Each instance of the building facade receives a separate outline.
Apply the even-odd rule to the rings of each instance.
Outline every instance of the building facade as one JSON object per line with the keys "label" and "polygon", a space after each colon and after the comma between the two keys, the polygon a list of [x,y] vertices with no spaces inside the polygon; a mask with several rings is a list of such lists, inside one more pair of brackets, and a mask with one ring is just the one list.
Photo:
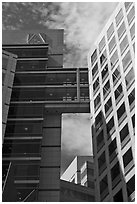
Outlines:
{"label": "building facade", "polygon": [[135,75],[134,71],[135,67],[135,4],[132,2],[127,2],[123,3],[119,3],[116,9],[105,26],[90,52],[88,57],[89,79],[90,104],[92,120],[92,131],[93,151],[95,167],[96,199],[98,201],[109,201],[113,202],[122,201],[134,201],[135,197]]}
{"label": "building facade", "polygon": [[12,88],[9,108],[4,138],[2,154],[3,158],[3,201],[38,201],[42,202],[47,201],[60,201],[60,180],[61,136],[61,121],[62,113],[89,112],[89,97],[88,74],[88,68],[63,68],[63,30],[42,30],[40,31],[5,31],[3,35],[3,48],[4,52],[8,52],[17,56],[17,61],[15,69],[15,74]]}

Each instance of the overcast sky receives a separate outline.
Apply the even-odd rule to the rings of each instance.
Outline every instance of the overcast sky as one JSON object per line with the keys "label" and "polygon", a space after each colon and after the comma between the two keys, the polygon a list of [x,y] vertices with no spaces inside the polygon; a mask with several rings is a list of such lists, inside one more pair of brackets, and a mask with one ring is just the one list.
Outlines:
{"label": "overcast sky", "polygon": [[[64,29],[64,67],[87,67],[87,53],[94,43],[94,42],[110,16],[117,6],[117,2],[85,2],[81,3],[77,2],[46,2],[48,3],[40,2],[30,2],[24,3],[18,2],[11,2],[9,3],[3,3],[3,20],[2,18],[3,25],[3,29],[38,29],[43,27],[55,29]],[[72,158],[76,155],[87,155],[91,154],[90,122],[89,115],[84,114],[83,116],[78,117],[78,114],[73,114],[71,115],[64,115],[63,118],[62,143],[62,150],[63,154],[62,159],[62,171],[64,170]]]}

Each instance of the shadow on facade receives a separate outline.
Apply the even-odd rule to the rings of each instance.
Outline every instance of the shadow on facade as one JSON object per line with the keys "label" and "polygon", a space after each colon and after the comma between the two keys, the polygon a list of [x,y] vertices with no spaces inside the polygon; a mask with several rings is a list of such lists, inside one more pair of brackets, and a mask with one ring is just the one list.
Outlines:
{"label": "shadow on facade", "polygon": [[118,138],[119,136],[116,130],[115,126],[115,122],[113,116],[112,116],[110,120],[106,123],[106,120],[102,111],[100,111],[95,120],[95,122],[92,126],[93,147],[95,167],[95,172],[96,176],[95,180],[96,186],[96,190],[97,194],[96,201],[102,201],[100,202],[106,201],[117,202],[132,201],[134,200],[135,180],[135,176],[132,177],[129,182],[125,183],[125,177],[128,173],[130,171],[126,171],[126,167],[131,168],[130,169],[134,167],[134,165],[133,165],[129,167],[128,162],[130,166],[130,155],[127,156],[124,166],[124,175],[121,165],[122,161],[120,161],[119,150],[119,149],[123,147],[121,142],[121,147],[118,146]]}

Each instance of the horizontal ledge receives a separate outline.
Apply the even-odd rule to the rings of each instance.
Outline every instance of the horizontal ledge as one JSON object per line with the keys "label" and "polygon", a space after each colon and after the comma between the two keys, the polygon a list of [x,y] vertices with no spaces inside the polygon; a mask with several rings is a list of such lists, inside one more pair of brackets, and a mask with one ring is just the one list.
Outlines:
{"label": "horizontal ledge", "polygon": [[48,57],[44,58],[35,58],[37,57],[33,58],[32,57],[24,58],[26,57],[22,58],[17,58],[17,61],[21,61],[22,59],[22,61],[33,60],[48,60]]}
{"label": "horizontal ledge", "polygon": [[9,158],[4,158],[1,160],[6,161],[11,161],[24,160],[35,160],[33,161],[37,160],[41,160],[41,157],[7,157]]}
{"label": "horizontal ledge", "polygon": [[45,119],[43,118],[8,118],[8,121],[43,121]]}

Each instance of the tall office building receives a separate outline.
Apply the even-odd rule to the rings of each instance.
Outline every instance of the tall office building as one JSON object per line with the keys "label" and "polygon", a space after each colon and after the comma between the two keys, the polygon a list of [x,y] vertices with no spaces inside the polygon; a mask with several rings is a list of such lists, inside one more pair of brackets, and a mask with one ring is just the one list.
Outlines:
{"label": "tall office building", "polygon": [[[32,31],[4,31],[3,36],[3,50],[17,57],[17,62],[15,68],[15,72],[13,84],[11,87],[11,95],[8,99],[10,103],[7,120],[5,123],[6,127],[4,138],[2,155],[3,157],[3,201],[43,201],[60,201],[60,184],[61,132],[61,121],[62,113],[82,113],[89,112],[89,97],[88,74],[88,68],[63,68],[63,30],[44,30],[38,31],[34,30]],[[9,79],[7,83],[11,83]]]}
{"label": "tall office building", "polygon": [[131,2],[126,2],[124,3],[119,3],[115,11],[110,18],[106,26],[105,26],[90,52],[88,58],[89,76],[90,104],[92,120],[93,154],[94,154],[96,187],[96,201],[109,201],[113,202],[122,201],[134,201],[135,197],[135,150],[135,76],[134,72],[135,64],[135,4]]}

